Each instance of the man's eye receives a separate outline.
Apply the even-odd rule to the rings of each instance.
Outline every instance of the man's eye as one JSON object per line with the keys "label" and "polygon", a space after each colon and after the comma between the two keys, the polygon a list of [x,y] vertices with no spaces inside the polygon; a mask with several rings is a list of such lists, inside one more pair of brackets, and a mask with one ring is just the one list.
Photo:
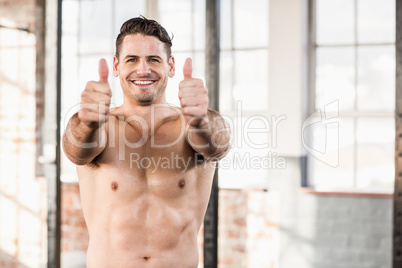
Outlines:
{"label": "man's eye", "polygon": [[136,62],[137,60],[133,58],[129,59],[128,58],[127,62]]}
{"label": "man's eye", "polygon": [[159,60],[155,58],[151,58],[150,61],[151,62],[159,62]]}

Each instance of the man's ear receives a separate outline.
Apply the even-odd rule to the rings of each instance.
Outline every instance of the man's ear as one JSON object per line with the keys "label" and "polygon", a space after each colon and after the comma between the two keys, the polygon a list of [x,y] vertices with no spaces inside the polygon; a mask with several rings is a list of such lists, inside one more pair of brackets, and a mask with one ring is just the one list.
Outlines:
{"label": "man's ear", "polygon": [[168,75],[171,79],[175,74],[175,60],[173,56],[172,55],[169,59],[169,63],[168,61],[169,67],[169,71]]}
{"label": "man's ear", "polygon": [[119,62],[116,55],[113,58],[113,74],[116,78],[117,77],[119,76],[119,72],[117,67],[118,67]]}

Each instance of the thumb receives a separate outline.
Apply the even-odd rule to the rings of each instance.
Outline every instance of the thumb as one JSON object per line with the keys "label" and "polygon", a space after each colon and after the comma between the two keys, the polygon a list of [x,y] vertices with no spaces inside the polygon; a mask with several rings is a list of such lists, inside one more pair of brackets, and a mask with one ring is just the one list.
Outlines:
{"label": "thumb", "polygon": [[192,78],[192,60],[191,58],[187,58],[185,62],[183,67],[183,71],[184,79],[188,78]]}
{"label": "thumb", "polygon": [[109,83],[108,82],[108,76],[109,72],[106,60],[103,57],[99,62],[99,70],[98,68],[99,76],[99,82]]}

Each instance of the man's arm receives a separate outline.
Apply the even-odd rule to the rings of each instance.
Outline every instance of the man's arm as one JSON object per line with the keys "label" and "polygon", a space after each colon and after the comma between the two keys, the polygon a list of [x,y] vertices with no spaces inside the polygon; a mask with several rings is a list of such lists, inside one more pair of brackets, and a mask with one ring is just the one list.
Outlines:
{"label": "man's arm", "polygon": [[102,152],[106,145],[106,132],[103,126],[99,127],[95,126],[89,126],[82,122],[79,117],[79,112],[70,119],[63,135],[62,141],[63,149],[66,155],[74,164],[79,165],[84,165],[89,163],[98,155]]}
{"label": "man's arm", "polygon": [[108,82],[108,68],[105,60],[101,59],[99,63],[99,82],[92,81],[87,83],[86,87],[81,96],[81,110],[71,118],[63,135],[62,143],[65,154],[72,162],[78,165],[84,165],[89,163],[98,155],[103,151],[106,145],[107,139],[105,128],[103,123],[106,121],[111,99],[111,91]]}
{"label": "man's arm", "polygon": [[208,108],[209,99],[208,98],[208,91],[201,79],[192,78],[192,64],[191,59],[188,58],[185,63],[183,69],[184,79],[179,86],[179,96],[183,114],[184,114],[187,124],[187,139],[190,145],[197,152],[201,154],[208,160],[219,160],[224,157],[230,148],[230,128],[223,118],[215,111]]}
{"label": "man's arm", "polygon": [[229,152],[230,148],[230,127],[220,115],[216,111],[208,109],[207,114],[203,121],[200,125],[196,126],[191,126],[190,124],[187,134],[187,140],[194,150],[201,154],[209,160],[214,160],[216,161],[221,159]]}

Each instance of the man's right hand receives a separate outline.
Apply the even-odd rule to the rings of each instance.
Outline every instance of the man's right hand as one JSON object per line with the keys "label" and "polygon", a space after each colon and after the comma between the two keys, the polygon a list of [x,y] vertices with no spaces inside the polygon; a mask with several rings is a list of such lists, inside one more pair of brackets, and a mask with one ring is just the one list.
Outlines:
{"label": "man's right hand", "polygon": [[108,74],[109,72],[106,60],[102,58],[99,62],[99,82],[91,81],[87,83],[85,89],[81,95],[81,108],[79,112],[78,111],[78,116],[81,122],[90,127],[98,127],[107,120],[107,116],[109,109],[112,94],[108,80]]}

